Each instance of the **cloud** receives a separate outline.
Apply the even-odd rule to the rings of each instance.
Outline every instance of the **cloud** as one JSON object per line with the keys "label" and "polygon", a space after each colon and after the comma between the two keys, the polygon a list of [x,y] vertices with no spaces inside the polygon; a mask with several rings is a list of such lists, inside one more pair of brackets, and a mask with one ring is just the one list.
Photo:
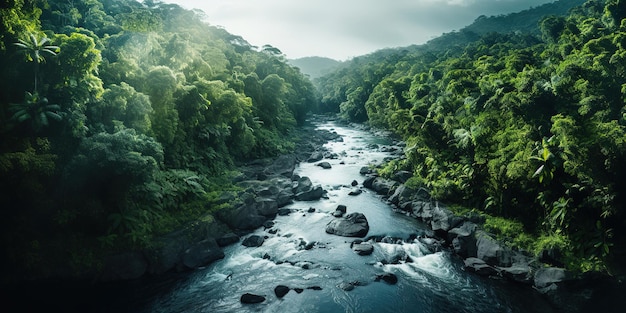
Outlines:
{"label": "cloud", "polygon": [[233,34],[240,35],[252,44],[259,46],[270,44],[280,49],[290,58],[294,58],[313,55],[326,56],[341,60],[375,51],[387,47],[407,46],[413,44],[421,44],[443,33],[460,29],[469,24],[480,15],[495,15],[515,12],[546,3],[551,0],[397,0],[391,1],[369,0],[326,0],[304,1],[282,0],[166,0],[166,2],[177,3],[186,8],[199,8],[207,14],[209,23],[221,26]]}

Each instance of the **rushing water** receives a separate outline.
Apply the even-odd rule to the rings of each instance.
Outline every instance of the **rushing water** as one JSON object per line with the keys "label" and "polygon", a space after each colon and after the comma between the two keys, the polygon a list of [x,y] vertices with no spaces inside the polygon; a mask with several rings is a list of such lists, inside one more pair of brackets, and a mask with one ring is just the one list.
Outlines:
{"label": "rushing water", "polygon": [[[418,240],[412,239],[428,231],[414,219],[396,213],[378,196],[367,190],[357,196],[348,196],[353,179],[361,183],[364,177],[358,173],[361,167],[380,162],[390,154],[371,148],[373,144],[385,144],[385,139],[368,132],[327,122],[318,127],[338,132],[344,140],[327,143],[326,147],[340,157],[330,160],[333,169],[323,169],[311,163],[301,163],[296,170],[296,174],[308,177],[328,191],[328,197],[319,201],[296,202],[288,206],[294,212],[289,215],[275,217],[275,226],[270,229],[259,229],[252,233],[268,237],[260,248],[248,248],[236,243],[225,249],[225,258],[195,272],[176,287],[150,301],[141,312],[415,312],[552,312],[543,299],[528,287],[479,277],[464,271],[458,259],[445,250],[433,252]],[[385,243],[374,243],[374,254],[361,257],[351,250],[350,243],[355,239],[325,234],[325,225],[334,218],[331,214],[339,204],[346,204],[348,213],[361,211],[367,218],[370,225],[368,236],[385,236],[403,239]],[[244,292],[266,296],[266,300],[258,304],[241,304],[240,297]],[[392,273],[398,277],[398,283],[393,285],[375,279],[379,274]],[[274,294],[274,288],[280,284],[292,289],[281,299]],[[410,261],[397,264],[383,264],[394,256],[408,256]],[[306,243],[314,243],[310,249],[303,249]]]}

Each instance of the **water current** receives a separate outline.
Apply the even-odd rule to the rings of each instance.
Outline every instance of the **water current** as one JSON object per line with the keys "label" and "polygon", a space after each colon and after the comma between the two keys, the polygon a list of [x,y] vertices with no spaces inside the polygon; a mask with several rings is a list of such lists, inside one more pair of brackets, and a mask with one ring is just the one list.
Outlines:
{"label": "water current", "polygon": [[[331,121],[318,124],[319,128],[337,132],[343,139],[327,143],[325,147],[339,158],[326,160],[332,165],[332,169],[323,169],[313,163],[300,163],[295,174],[308,177],[327,191],[327,196],[318,201],[297,201],[286,207],[292,210],[292,214],[276,217],[272,229],[260,228],[251,234],[268,237],[261,247],[249,248],[237,243],[225,248],[225,258],[194,272],[174,288],[152,299],[139,311],[149,312],[390,312],[552,312],[549,305],[529,286],[520,286],[504,281],[483,278],[464,271],[461,261],[445,249],[434,251],[415,238],[428,232],[427,228],[411,218],[396,212],[379,196],[368,190],[357,196],[348,195],[353,188],[350,183],[356,179],[360,187],[364,177],[358,172],[362,167],[380,163],[391,155],[384,149],[377,149],[390,143],[387,138],[366,130],[337,124]],[[363,213],[369,221],[370,229],[367,236],[388,237],[394,240],[373,241],[374,253],[362,257],[351,250],[350,244],[355,238],[341,237],[325,233],[325,225],[334,218],[331,214],[339,204],[346,205],[348,213],[355,212]],[[267,300],[257,304],[241,304],[240,298],[245,292],[264,296]],[[396,274],[398,284],[389,284],[375,278],[386,273]],[[290,291],[281,299],[274,294],[274,288],[279,285],[289,286]],[[395,258],[401,262],[384,262]]]}

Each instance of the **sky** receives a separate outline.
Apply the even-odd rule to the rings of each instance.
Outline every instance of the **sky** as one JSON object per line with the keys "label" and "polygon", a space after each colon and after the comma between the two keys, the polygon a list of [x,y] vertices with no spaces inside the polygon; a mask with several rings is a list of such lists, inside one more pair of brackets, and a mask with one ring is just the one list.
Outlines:
{"label": "sky", "polygon": [[209,24],[222,27],[228,32],[242,37],[251,44],[259,47],[268,44],[279,49],[290,59],[294,59],[309,56],[321,56],[343,61],[381,49],[421,44],[444,33],[458,30],[470,24],[480,15],[489,16],[517,12],[555,0],[162,0],[167,3],[175,3],[187,9],[199,9],[205,12]]}

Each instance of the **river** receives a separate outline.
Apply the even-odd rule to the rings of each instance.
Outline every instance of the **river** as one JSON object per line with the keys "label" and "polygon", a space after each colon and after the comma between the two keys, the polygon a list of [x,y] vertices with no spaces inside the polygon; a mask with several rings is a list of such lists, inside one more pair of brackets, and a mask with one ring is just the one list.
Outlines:
{"label": "river", "polygon": [[[267,237],[262,247],[250,248],[237,243],[225,248],[225,258],[193,272],[182,281],[142,305],[139,312],[348,312],[553,312],[543,298],[529,287],[498,280],[482,278],[463,270],[462,261],[446,250],[433,251],[414,238],[428,232],[427,228],[413,219],[394,211],[381,197],[368,190],[357,196],[347,195],[353,188],[350,183],[356,179],[360,185],[365,177],[358,173],[362,167],[381,162],[391,154],[375,148],[391,143],[386,138],[368,131],[331,122],[319,123],[318,128],[337,132],[343,140],[326,143],[326,148],[340,157],[326,161],[332,165],[332,169],[323,169],[313,163],[302,163],[296,169],[295,175],[307,176],[316,184],[321,184],[327,192],[327,197],[318,201],[296,202],[286,207],[293,213],[275,218],[273,227],[257,229],[253,234]],[[348,213],[361,212],[367,217],[370,227],[367,237],[375,236],[395,238],[374,243],[374,253],[362,257],[351,250],[350,243],[355,239],[327,234],[324,226],[334,218],[331,214],[339,204],[346,205]],[[257,304],[241,304],[240,298],[245,292],[264,296],[267,300]],[[386,273],[396,274],[398,284],[389,284],[375,278]],[[275,295],[274,288],[279,285],[289,286],[290,290],[282,299]],[[400,262],[383,262],[394,258],[404,260]]]}

